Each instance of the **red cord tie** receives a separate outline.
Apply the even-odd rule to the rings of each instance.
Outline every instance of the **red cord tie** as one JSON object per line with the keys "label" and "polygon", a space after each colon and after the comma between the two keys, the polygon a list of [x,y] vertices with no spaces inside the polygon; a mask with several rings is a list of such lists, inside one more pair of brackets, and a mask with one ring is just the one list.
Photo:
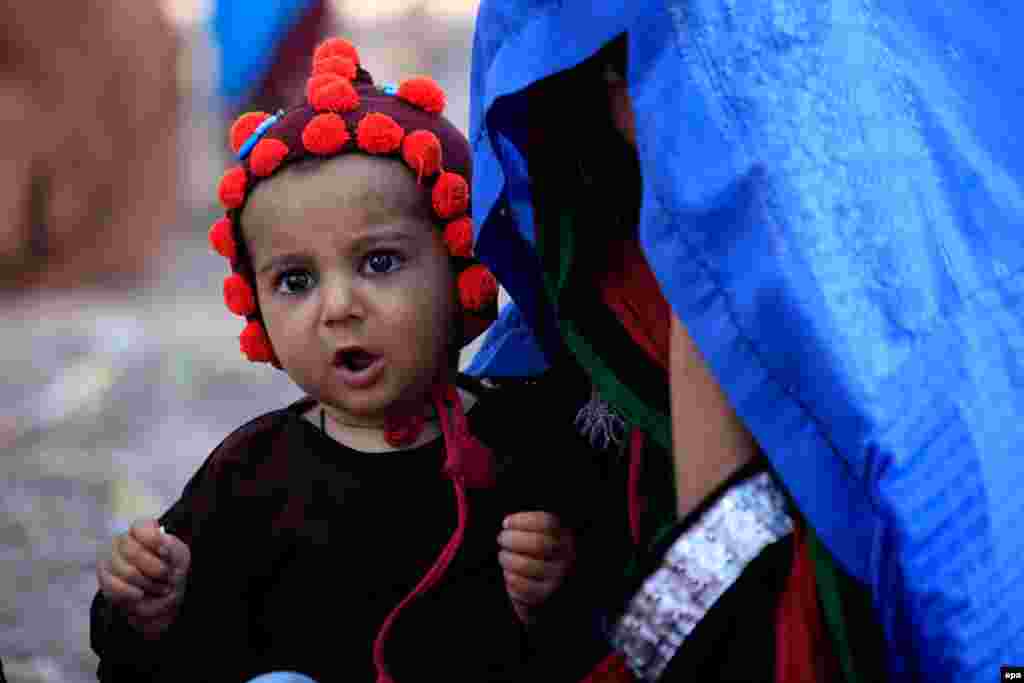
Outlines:
{"label": "red cord tie", "polygon": [[494,468],[490,450],[470,433],[460,396],[452,384],[444,386],[435,385],[432,391],[432,398],[438,415],[447,454],[443,472],[451,479],[456,496],[458,519],[457,527],[435,562],[413,590],[389,613],[378,632],[373,647],[373,659],[377,674],[377,683],[395,683],[387,669],[384,654],[385,643],[399,614],[411,603],[438,583],[443,577],[461,546],[468,523],[469,509],[466,488],[490,487],[494,482]]}

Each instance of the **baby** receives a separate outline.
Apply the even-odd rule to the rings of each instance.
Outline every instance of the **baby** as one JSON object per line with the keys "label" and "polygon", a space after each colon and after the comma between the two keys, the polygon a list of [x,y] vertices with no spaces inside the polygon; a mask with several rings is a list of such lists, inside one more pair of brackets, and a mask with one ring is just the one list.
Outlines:
{"label": "baby", "polygon": [[[102,681],[152,679],[239,681],[274,670],[298,671],[321,681],[495,681],[521,679],[537,651],[525,626],[565,578],[574,560],[573,536],[557,515],[559,500],[526,486],[529,444],[508,418],[523,407],[456,374],[458,351],[495,318],[497,285],[490,273],[473,259],[469,201],[470,157],[466,138],[441,116],[445,95],[430,78],[414,78],[397,87],[376,87],[350,43],[334,38],[318,47],[304,105],[273,115],[250,112],[232,126],[231,142],[242,163],[225,174],[218,192],[228,214],[211,229],[211,243],[233,266],[223,289],[228,309],[247,318],[240,345],[247,358],[280,367],[308,397],[256,419],[233,433],[211,454],[170,511],[117,537],[97,569],[100,589],[92,608],[92,639]],[[544,415],[537,415],[536,429],[545,430]]]}

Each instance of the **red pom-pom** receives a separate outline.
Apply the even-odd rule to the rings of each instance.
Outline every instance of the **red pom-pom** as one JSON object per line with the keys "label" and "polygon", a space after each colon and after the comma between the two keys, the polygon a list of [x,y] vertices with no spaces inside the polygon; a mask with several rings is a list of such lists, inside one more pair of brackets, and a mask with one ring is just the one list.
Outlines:
{"label": "red pom-pom", "polygon": [[314,75],[307,80],[306,85],[306,99],[311,103],[315,92],[320,88],[327,84],[342,78],[336,74],[330,73],[321,73],[323,74]]}
{"label": "red pom-pom", "polygon": [[465,216],[449,223],[445,228],[444,233],[444,237],[449,253],[453,256],[465,258],[470,258],[472,255],[473,239],[473,224],[469,217]]}
{"label": "red pom-pom", "polygon": [[226,305],[231,312],[237,315],[246,316],[255,312],[256,308],[255,296],[249,283],[239,274],[235,273],[224,279],[223,292]]}
{"label": "red pom-pom", "polygon": [[342,118],[338,115],[333,113],[318,114],[307,124],[302,133],[302,142],[306,150],[312,153],[320,155],[329,155],[338,152],[348,141],[351,137]]}
{"label": "red pom-pom", "polygon": [[360,149],[372,154],[385,154],[393,152],[398,149],[401,144],[404,132],[401,126],[391,117],[385,114],[377,113],[370,113],[362,118],[357,127],[356,134],[357,143]]}
{"label": "red pom-pom", "polygon": [[350,58],[341,56],[335,56],[326,58],[314,63],[313,71],[313,75],[331,74],[335,74],[352,82],[357,77],[357,65]]}
{"label": "red pom-pom", "polygon": [[359,96],[351,82],[333,73],[328,73],[311,77],[307,84],[307,98],[311,106],[317,111],[335,111],[348,112],[358,108],[360,101]]}
{"label": "red pom-pom", "polygon": [[230,129],[229,136],[229,141],[232,151],[237,155],[244,144],[255,131],[270,115],[264,112],[249,112],[240,116],[233,124]]}
{"label": "red pom-pom", "polygon": [[222,256],[232,262],[234,262],[237,253],[236,246],[233,235],[232,224],[230,218],[224,217],[214,223],[211,227],[208,233],[208,237],[211,247]]}
{"label": "red pom-pom", "polygon": [[240,207],[244,201],[247,182],[245,171],[241,166],[237,166],[230,169],[223,175],[218,188],[218,196],[223,205],[228,209],[232,209]]}
{"label": "red pom-pom", "polygon": [[397,93],[399,97],[420,108],[430,113],[439,114],[443,111],[446,105],[445,93],[433,79],[424,76],[410,79],[401,83]]}
{"label": "red pom-pom", "polygon": [[266,138],[261,140],[255,145],[249,158],[250,169],[257,177],[266,177],[275,172],[290,151],[287,146],[282,140],[271,138]]}
{"label": "red pom-pom", "polygon": [[432,199],[433,207],[438,216],[443,219],[448,219],[463,213],[468,209],[469,201],[469,185],[461,175],[450,172],[444,172],[440,176],[432,192]]}
{"label": "red pom-pom", "polygon": [[498,286],[493,274],[482,265],[476,264],[471,266],[461,273],[458,278],[458,288],[460,301],[463,308],[469,311],[478,311],[495,302],[498,294]]}
{"label": "red pom-pom", "polygon": [[417,130],[406,136],[402,144],[402,155],[407,164],[417,173],[418,177],[431,176],[440,171],[442,159],[442,147],[439,139],[433,132],[426,130]]}
{"label": "red pom-pom", "polygon": [[240,335],[240,347],[243,354],[252,362],[266,362],[275,363],[276,359],[270,341],[262,324],[255,320],[249,322]]}
{"label": "red pom-pom", "polygon": [[314,68],[319,63],[325,60],[335,57],[343,57],[348,59],[356,65],[360,64],[360,59],[356,48],[348,41],[340,37],[336,37],[325,40],[315,49],[313,57]]}

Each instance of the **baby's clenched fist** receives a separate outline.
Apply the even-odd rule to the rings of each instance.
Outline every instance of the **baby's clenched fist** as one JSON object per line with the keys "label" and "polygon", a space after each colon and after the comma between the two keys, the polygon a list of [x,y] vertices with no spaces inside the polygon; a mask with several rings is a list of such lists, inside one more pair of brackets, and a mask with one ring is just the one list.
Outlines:
{"label": "baby's clenched fist", "polygon": [[134,523],[129,531],[114,538],[109,552],[100,557],[97,567],[97,576],[101,591],[108,601],[118,609],[135,628],[148,638],[154,639],[163,634],[175,619],[183,599],[191,557],[189,548],[182,540],[164,531],[155,520],[145,520]]}

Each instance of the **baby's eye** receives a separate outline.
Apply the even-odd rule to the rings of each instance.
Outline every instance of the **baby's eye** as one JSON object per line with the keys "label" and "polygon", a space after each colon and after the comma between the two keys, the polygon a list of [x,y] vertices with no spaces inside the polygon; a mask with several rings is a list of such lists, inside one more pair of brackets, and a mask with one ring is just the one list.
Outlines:
{"label": "baby's eye", "polygon": [[374,251],[368,255],[364,262],[364,271],[374,274],[381,274],[391,272],[399,268],[404,261],[403,257],[395,251]]}
{"label": "baby's eye", "polygon": [[308,271],[300,270],[291,270],[280,274],[277,280],[276,287],[276,291],[283,294],[293,295],[303,293],[312,287],[315,283],[313,276]]}

